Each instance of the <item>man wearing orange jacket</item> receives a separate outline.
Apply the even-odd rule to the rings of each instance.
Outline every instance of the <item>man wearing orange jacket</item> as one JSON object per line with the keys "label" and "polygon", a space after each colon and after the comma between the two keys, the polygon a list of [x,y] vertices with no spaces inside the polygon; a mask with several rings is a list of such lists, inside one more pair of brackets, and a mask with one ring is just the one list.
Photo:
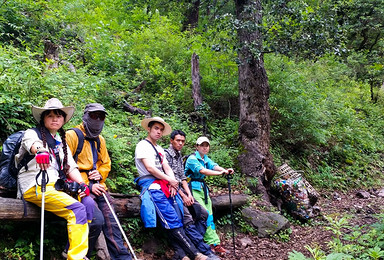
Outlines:
{"label": "man wearing orange jacket", "polygon": [[[105,199],[105,197],[112,203],[112,199],[106,187],[105,182],[111,169],[111,161],[106,146],[106,141],[100,134],[103,128],[105,119],[107,112],[102,104],[96,103],[86,105],[83,116],[83,123],[72,129],[67,131],[66,136],[67,141],[74,158],[77,162],[80,171],[83,178],[89,186],[91,191],[91,197],[95,200],[94,219],[96,222],[100,222],[100,218],[103,219],[102,229],[105,237],[111,259],[118,259],[131,260],[131,255],[124,245],[121,232],[117,223]],[[101,230],[96,227],[93,231],[90,223],[89,251],[87,256],[91,254]],[[103,196],[103,192],[107,196]]]}

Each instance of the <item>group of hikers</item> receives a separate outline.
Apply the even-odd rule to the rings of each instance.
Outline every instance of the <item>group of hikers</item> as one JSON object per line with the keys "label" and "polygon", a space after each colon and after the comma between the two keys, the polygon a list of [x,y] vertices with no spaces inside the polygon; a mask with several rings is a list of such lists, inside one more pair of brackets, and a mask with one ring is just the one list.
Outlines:
{"label": "group of hikers", "polygon": [[[63,254],[68,259],[89,259],[92,255],[98,237],[103,233],[111,259],[124,259],[131,260],[134,253],[125,247],[121,226],[111,206],[112,200],[105,183],[111,169],[111,161],[106,146],[106,142],[101,133],[107,113],[103,105],[96,103],[86,105],[82,118],[82,123],[64,132],[63,126],[72,118],[75,111],[73,106],[64,106],[58,98],[50,98],[43,107],[32,106],[32,114],[37,123],[36,128],[26,130],[18,153],[15,158],[17,164],[26,154],[35,155],[35,159],[29,161],[18,173],[18,197],[35,204],[67,220],[68,242]],[[139,175],[135,180],[141,189],[141,217],[146,228],[156,227],[158,222],[165,231],[175,252],[173,259],[194,260],[219,259],[228,252],[222,246],[214,225],[212,206],[208,188],[204,180],[205,176],[224,175],[233,174],[233,169],[222,168],[208,157],[210,142],[206,136],[199,137],[196,142],[196,151],[190,155],[184,165],[181,151],[186,141],[186,134],[180,130],[172,130],[171,126],[160,117],[144,118],[140,124],[149,134],[137,144],[135,152],[135,164]],[[170,134],[170,146],[165,150],[157,144],[159,139]],[[186,182],[189,176],[190,182]]]}

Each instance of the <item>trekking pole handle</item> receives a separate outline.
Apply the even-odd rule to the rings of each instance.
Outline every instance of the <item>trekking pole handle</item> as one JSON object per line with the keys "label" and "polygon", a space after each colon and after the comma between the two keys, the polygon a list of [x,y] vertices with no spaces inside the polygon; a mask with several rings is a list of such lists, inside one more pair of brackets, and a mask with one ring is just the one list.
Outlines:
{"label": "trekking pole handle", "polygon": [[[39,173],[37,174],[35,180],[36,178],[36,184],[39,186],[41,186],[41,191],[44,192],[45,192],[46,188],[46,185],[49,181],[49,177],[46,170],[44,170],[40,169]],[[42,176],[41,180],[41,184],[39,184],[38,179],[40,175]]]}

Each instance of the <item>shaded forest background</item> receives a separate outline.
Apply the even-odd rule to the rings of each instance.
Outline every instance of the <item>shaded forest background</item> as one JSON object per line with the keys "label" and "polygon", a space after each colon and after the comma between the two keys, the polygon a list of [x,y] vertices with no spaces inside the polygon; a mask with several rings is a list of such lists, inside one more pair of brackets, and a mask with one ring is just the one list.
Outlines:
{"label": "shaded forest background", "polygon": [[[76,106],[75,117],[64,127],[69,128],[81,122],[82,111],[86,103],[95,102],[103,103],[109,112],[103,134],[106,138],[113,164],[108,185],[113,192],[137,194],[133,180],[137,173],[134,164],[134,151],[136,143],[146,135],[139,125],[144,116],[126,111],[128,105],[150,112],[154,116],[161,116],[175,129],[181,129],[187,133],[186,154],[193,150],[193,143],[200,134],[207,134],[212,141],[211,157],[221,165],[238,170],[233,181],[236,187],[249,193],[237,160],[243,149],[238,136],[239,121],[238,52],[239,48],[236,31],[243,26],[254,27],[262,32],[263,47],[255,46],[252,50],[256,57],[263,55],[270,91],[269,103],[271,124],[270,149],[276,167],[287,162],[292,168],[304,170],[304,176],[316,189],[343,190],[381,186],[384,163],[383,141],[383,101],[384,2],[379,0],[322,0],[262,1],[263,24],[244,24],[235,17],[235,2],[226,0],[206,1],[182,0],[178,1],[146,0],[133,1],[101,0],[54,1],[2,0],[0,7],[0,144],[13,132],[35,126],[29,105],[43,106],[47,99],[58,96],[65,105]],[[196,108],[192,100],[191,59],[194,52],[199,58],[201,92],[204,101]],[[140,221],[131,219],[124,227],[135,229]],[[214,182],[217,188],[226,187],[226,179]],[[161,143],[165,148],[169,144],[165,137]],[[207,124],[202,127],[200,118]]]}

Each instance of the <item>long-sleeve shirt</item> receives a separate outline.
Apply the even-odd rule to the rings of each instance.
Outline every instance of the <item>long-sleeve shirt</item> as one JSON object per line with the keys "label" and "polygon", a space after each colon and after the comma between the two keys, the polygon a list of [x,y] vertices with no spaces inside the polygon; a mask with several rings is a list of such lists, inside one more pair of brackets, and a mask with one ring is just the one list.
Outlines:
{"label": "long-sleeve shirt", "polygon": [[[111,169],[111,160],[108,153],[106,146],[106,142],[103,136],[99,135],[100,143],[100,151],[97,152],[97,157],[96,168],[102,176],[102,180],[100,180],[100,184],[101,184],[107,189],[105,182],[108,176]],[[89,181],[87,173],[93,169],[93,159],[92,150],[91,146],[90,141],[84,139],[84,143],[82,151],[79,153],[77,163],[82,176],[86,183],[89,185]],[[68,130],[66,133],[66,140],[69,147],[73,155],[76,152],[79,141],[76,132],[72,130]],[[84,126],[81,124],[75,127],[78,128],[83,132],[84,136],[86,136]],[[97,141],[91,141],[94,142],[94,146],[97,150]]]}
{"label": "long-sleeve shirt", "polygon": [[[36,185],[36,175],[40,172],[40,168],[37,164],[35,159],[32,159],[27,165],[21,169],[18,175],[18,181],[19,185],[18,196],[20,198],[22,194],[32,187]],[[27,129],[24,134],[19,152],[15,157],[16,162],[20,161],[26,153],[33,154],[30,152],[32,145],[39,146],[43,147],[43,142],[38,136],[36,132],[32,129]],[[55,183],[58,178],[59,180],[58,165],[54,152],[50,148],[49,150],[48,143],[45,148],[49,151],[50,157],[50,165],[47,171],[49,183]],[[59,152],[60,162],[61,165],[64,157],[63,146],[62,141],[58,133],[54,138],[56,139],[58,144],[57,147]],[[68,147],[68,157],[69,172],[71,172],[77,167],[76,163],[73,158]],[[41,174],[37,181],[41,185]]]}

